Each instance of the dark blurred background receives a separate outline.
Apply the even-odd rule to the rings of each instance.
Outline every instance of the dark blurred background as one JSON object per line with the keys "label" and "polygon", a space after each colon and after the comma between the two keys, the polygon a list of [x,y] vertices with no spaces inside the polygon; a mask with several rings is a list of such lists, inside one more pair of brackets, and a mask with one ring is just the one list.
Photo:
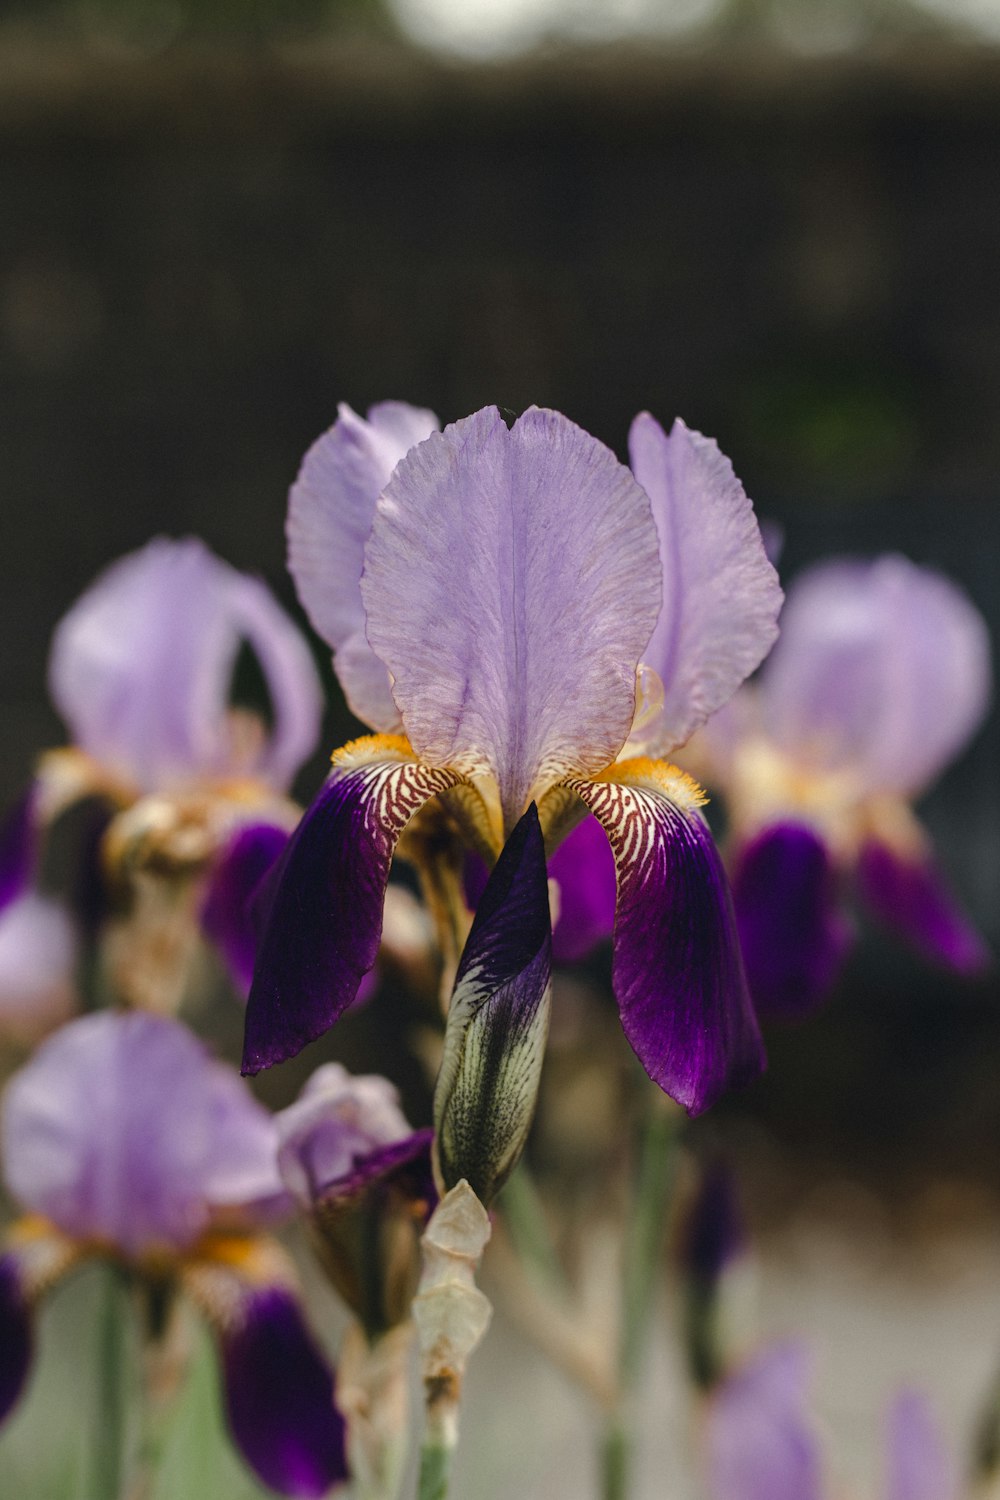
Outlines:
{"label": "dark blurred background", "polygon": [[[871,4],[810,0],[493,3],[453,0],[267,5],[226,0],[0,4],[0,459],[5,568],[0,600],[0,801],[14,796],[36,751],[62,738],[43,688],[48,637],[61,612],[106,562],[157,533],[197,532],[233,564],[260,572],[292,606],[283,560],[284,497],[302,454],[345,399],[360,410],[388,395],[431,406],[447,421],[487,403],[555,405],[624,454],[628,422],[641,407],[717,436],[762,514],[785,526],[784,576],[828,553],[899,550],[952,574],[1000,628],[1000,0]],[[756,1116],[789,1150],[841,1159],[890,1181],[931,1166],[1000,1181],[1000,1001],[995,980],[958,985],[879,939],[865,941],[827,1012],[799,1030],[771,1035],[772,1073],[722,1113]],[[996,717],[922,808],[957,888],[996,947],[1000,947],[1000,729]],[[331,684],[330,746],[349,730],[348,716]],[[322,774],[322,754],[300,786],[306,796]]]}

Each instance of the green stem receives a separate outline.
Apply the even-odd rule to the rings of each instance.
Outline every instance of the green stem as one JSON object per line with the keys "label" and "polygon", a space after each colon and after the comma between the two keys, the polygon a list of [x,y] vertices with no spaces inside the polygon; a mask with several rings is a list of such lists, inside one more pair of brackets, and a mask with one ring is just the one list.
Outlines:
{"label": "green stem", "polygon": [[641,1138],[631,1218],[627,1229],[623,1261],[622,1316],[618,1362],[619,1398],[616,1410],[611,1414],[605,1432],[602,1462],[604,1500],[627,1500],[631,1442],[629,1411],[646,1356],[663,1241],[676,1172],[679,1117],[658,1098],[652,1100]]}
{"label": "green stem", "polygon": [[447,1495],[451,1461],[453,1448],[427,1441],[421,1449],[418,1491],[418,1500],[446,1500]]}
{"label": "green stem", "polygon": [[544,1208],[528,1165],[522,1160],[503,1188],[498,1202],[511,1239],[519,1258],[551,1289],[565,1290],[564,1274],[552,1241]]}
{"label": "green stem", "polygon": [[94,1453],[89,1494],[92,1500],[117,1500],[125,1493],[126,1463],[129,1343],[129,1302],[124,1278],[116,1267],[103,1268],[104,1279],[99,1314]]}

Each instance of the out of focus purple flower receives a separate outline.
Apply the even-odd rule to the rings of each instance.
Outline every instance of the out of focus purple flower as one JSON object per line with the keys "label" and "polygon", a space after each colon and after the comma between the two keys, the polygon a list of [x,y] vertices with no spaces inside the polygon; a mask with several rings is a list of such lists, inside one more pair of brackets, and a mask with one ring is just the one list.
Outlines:
{"label": "out of focus purple flower", "polygon": [[[143,907],[131,930],[151,948],[165,949],[157,906],[178,910],[174,894],[161,901],[162,891],[208,882],[204,903],[208,926],[239,983],[248,983],[248,950],[253,940],[245,909],[269,856],[279,853],[297,814],[284,795],[295,771],[316,745],[322,705],[319,682],[306,643],[262,583],[231,568],[193,538],[175,542],[160,538],[107,568],[68,612],[56,628],[49,663],[51,696],[70,729],[72,746],[43,755],[34,784],[8,820],[0,839],[0,907],[23,894],[36,878],[44,836],[55,819],[83,797],[102,798],[110,813],[98,858],[86,861],[88,879],[114,886],[86,904],[97,911],[127,891],[129,903]],[[245,650],[258,662],[269,700],[260,713],[235,706],[231,700],[238,663]],[[125,990],[142,963],[131,953],[121,967]],[[187,921],[198,922],[199,900],[191,900]],[[254,858],[245,858],[246,840],[256,836]],[[134,1003],[147,1003],[143,993],[128,993]]]}
{"label": "out of focus purple flower", "polygon": [[402,1113],[395,1088],[385,1079],[375,1075],[353,1076],[333,1062],[316,1070],[297,1101],[275,1117],[280,1141],[278,1162],[283,1182],[307,1218],[317,1254],[331,1280],[373,1341],[409,1319],[411,1302],[419,1274],[419,1236],[437,1200],[431,1165],[432,1131],[413,1131]]}
{"label": "out of focus purple flower", "polygon": [[828,993],[854,937],[844,909],[850,885],[875,918],[912,944],[921,954],[961,974],[974,974],[988,962],[984,943],[957,905],[934,859],[929,840],[909,806],[965,746],[985,715],[991,692],[990,645],[984,621],[966,596],[944,577],[894,554],[869,562],[832,562],[808,570],[788,592],[778,643],[757,680],[709,722],[702,738],[710,763],[707,774],[725,790],[732,828],[732,878],[743,949],[754,998],[762,1013],[804,1015]]}
{"label": "out of focus purple flower", "polygon": [[721,1345],[720,1314],[720,1293],[724,1273],[747,1249],[748,1238],[732,1171],[718,1160],[704,1169],[695,1195],[682,1224],[679,1245],[679,1268],[684,1304],[684,1328],[686,1352],[693,1381],[704,1390],[714,1386],[724,1366],[725,1352]]}
{"label": "out of focus purple flower", "polygon": [[2,1113],[3,1170],[7,1188],[32,1217],[14,1229],[0,1264],[0,1388],[5,1416],[20,1394],[30,1366],[32,1308],[61,1272],[89,1256],[124,1260],[134,1273],[185,1290],[205,1314],[217,1337],[230,1425],[236,1445],[267,1485],[292,1495],[319,1495],[345,1476],[342,1424],[333,1407],[332,1376],[304,1324],[290,1264],[276,1243],[260,1237],[259,1226],[289,1206],[277,1169],[277,1136],[274,1121],[226,1066],[213,1060],[186,1029],[161,1017],[103,1012],[70,1023],[47,1042],[7,1086]]}
{"label": "out of focus purple flower", "polygon": [[78,1007],[74,974],[79,940],[73,919],[63,904],[29,889],[0,911],[0,1037],[15,1044],[30,1045],[68,1019]]}
{"label": "out of focus purple flower", "polygon": [[[244,1061],[247,1072],[272,1065],[326,1030],[350,1003],[377,953],[385,882],[398,839],[417,861],[439,848],[427,820],[492,863],[533,801],[551,849],[588,810],[605,829],[618,873],[613,978],[624,1029],[649,1075],[694,1114],[761,1069],[764,1054],[746,988],[725,877],[699,810],[701,791],[660,757],[683,742],[756,666],[773,640],[780,592],[747,497],[715,444],[677,423],[669,436],[649,415],[638,418],[630,435],[634,477],[609,451],[559,414],[532,408],[511,426],[490,407],[438,433],[429,414],[394,407],[373,409],[367,424],[348,412],[310,452],[291,497],[290,566],[311,619],[334,649],[335,665],[353,708],[380,734],[347,746],[289,845],[251,990]],[[461,860],[450,855],[425,877],[445,909],[460,901]],[[636,680],[644,684],[642,712],[636,717]]]}

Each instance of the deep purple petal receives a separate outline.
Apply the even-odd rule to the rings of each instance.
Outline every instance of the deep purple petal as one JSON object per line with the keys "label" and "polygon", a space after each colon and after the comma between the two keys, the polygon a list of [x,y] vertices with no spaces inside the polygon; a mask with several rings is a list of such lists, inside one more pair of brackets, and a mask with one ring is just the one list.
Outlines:
{"label": "deep purple petal", "polygon": [[244,827],[232,838],[214,865],[209,877],[208,889],[201,914],[203,931],[221,952],[236,986],[246,992],[251,984],[260,931],[255,920],[252,899],[261,883],[283,853],[290,836],[287,828],[265,823]]}
{"label": "deep purple petal", "polygon": [[373,967],[378,950],[386,883],[396,842],[409,817],[431,796],[458,782],[453,773],[424,766],[413,760],[404,741],[375,736],[345,748],[326,783],[302,819],[286,848],[259,952],[247,1009],[243,1070],[251,1074],[290,1057],[330,1028],[356,996],[363,976]]}
{"label": "deep purple petal", "polygon": [[984,971],[991,961],[988,946],[961,910],[932,857],[904,856],[885,842],[870,839],[862,846],[857,867],[858,888],[863,901],[878,921],[924,956],[961,975],[972,976]]}
{"label": "deep purple petal", "polygon": [[272,1119],[231,1069],[211,1058],[187,1028],[162,1017],[104,1011],[74,1021],[53,1035],[11,1080],[3,1098],[2,1139],[4,1177],[16,1199],[75,1238],[105,1240],[129,1254],[155,1249],[182,1249],[196,1241],[216,1213],[270,1207],[283,1191],[277,1168],[277,1134]]}
{"label": "deep purple petal", "polygon": [[372,728],[386,732],[399,730],[400,718],[391,693],[388,672],[367,642],[360,586],[365,547],[371,528],[377,499],[403,455],[440,427],[434,413],[397,402],[385,402],[371,408],[365,421],[344,403],[339,406],[337,422],[308,450],[290,494],[287,528],[289,566],[301,601],[314,627],[333,649],[335,669],[353,712]]}
{"label": "deep purple petal", "polygon": [[884,1500],[956,1500],[959,1490],[956,1464],[947,1447],[926,1397],[918,1391],[904,1390],[896,1396],[888,1410],[886,1428],[886,1483]]}
{"label": "deep purple petal", "polygon": [[36,786],[31,786],[14,804],[0,823],[0,912],[26,891],[33,878],[38,852],[37,797]]}
{"label": "deep purple petal", "polygon": [[641,413],[634,421],[628,438],[633,472],[650,498],[659,536],[663,578],[663,603],[656,626],[642,659],[660,675],[664,690],[663,708],[643,736],[655,754],[665,754],[684,742],[709,715],[727,701],[768,652],[775,639],[782,593],[775,570],[768,560],[753,508],[730,464],[714,442],[677,420],[668,435],[649,413]]}
{"label": "deep purple petal", "polygon": [[354,1158],[349,1169],[339,1177],[328,1181],[318,1189],[321,1197],[334,1197],[340,1200],[355,1199],[363,1194],[389,1187],[402,1194],[412,1203],[425,1205],[427,1217],[438,1202],[430,1157],[435,1133],[428,1127]]}
{"label": "deep purple petal", "polygon": [[535,1106],[548,1024],[551,970],[551,938],[545,851],[537,811],[532,803],[507,841],[480,900],[458,969],[448,1016],[444,1053],[435,1095],[435,1122],[441,1175],[447,1189],[466,1178],[482,1203],[488,1204],[515,1165],[523,1149]]}
{"label": "deep purple petal", "polygon": [[687,1274],[707,1285],[714,1285],[728,1265],[745,1251],[747,1244],[747,1229],[740,1207],[733,1172],[718,1160],[704,1171],[684,1226],[681,1253],[682,1263]]}
{"label": "deep purple petal", "polygon": [[567,782],[603,824],[615,855],[618,884],[612,979],[624,1029],[648,1075],[693,1116],[708,1108],[725,1090],[758,1076],[765,1064],[763,1046],[746,983],[729,886],[711,835],[697,811],[698,790],[683,774],[659,762],[640,760],[622,762],[607,773],[617,779]]}
{"label": "deep purple petal", "polygon": [[853,940],[853,931],[839,904],[836,873],[824,842],[810,829],[797,823],[780,823],[764,829],[737,853],[731,882],[745,967],[755,1007],[760,1015],[791,1019],[808,1015],[828,996]]}
{"label": "deep purple petal", "polygon": [[558,916],[553,932],[553,960],[558,964],[577,962],[587,957],[598,944],[611,938],[614,922],[616,899],[615,863],[606,834],[596,818],[586,817],[562,842],[549,860],[549,874],[557,881],[559,889]]}
{"label": "deep purple petal", "polygon": [[[281,1285],[253,1285],[221,1271],[216,1273],[215,1294],[206,1307],[218,1339],[224,1383],[226,1411],[231,1434],[245,1461],[264,1483],[283,1495],[318,1497],[348,1478],[343,1419],[335,1407],[333,1373],[306,1327],[297,1298]],[[218,1300],[218,1314],[213,1316],[212,1302]]]}
{"label": "deep purple petal", "polygon": [[808,1355],[802,1346],[789,1344],[771,1347],[757,1354],[721,1384],[709,1408],[705,1430],[708,1487],[711,1500],[822,1500],[822,1457],[818,1438],[806,1404],[809,1382]]}
{"label": "deep purple petal", "polygon": [[[51,696],[70,727],[74,742],[102,765],[149,791],[201,775],[231,775],[257,771],[284,785],[315,743],[321,710],[320,687],[306,644],[261,583],[237,573],[194,538],[175,542],[159,538],[105,570],[62,619],[53,638],[49,672]],[[257,755],[247,758],[233,732],[228,698],[238,654],[243,641],[249,640],[263,667],[275,713],[274,733]]]}
{"label": "deep purple petal", "polygon": [[648,499],[614,454],[558,413],[531,408],[509,430],[496,408],[488,408],[428,438],[402,460],[377,504],[362,577],[368,639],[393,676],[393,693],[414,749],[425,761],[491,777],[498,784],[505,831],[509,833],[531,799],[566,773],[591,774],[612,761],[627,737],[634,714],[636,668],[659,612],[661,596],[658,541]]}
{"label": "deep purple petal", "polygon": [[19,1256],[12,1250],[0,1258],[0,1422],[5,1421],[24,1390],[33,1357],[33,1338],[31,1304],[23,1283]]}
{"label": "deep purple petal", "polygon": [[833,770],[852,769],[870,790],[895,789],[910,795],[926,786],[962,748],[985,715],[991,692],[990,643],[985,621],[971,602],[949,579],[892,554],[870,562],[828,562],[805,572],[792,586],[782,614],[780,638],[760,679],[765,728],[787,754],[801,762]]}

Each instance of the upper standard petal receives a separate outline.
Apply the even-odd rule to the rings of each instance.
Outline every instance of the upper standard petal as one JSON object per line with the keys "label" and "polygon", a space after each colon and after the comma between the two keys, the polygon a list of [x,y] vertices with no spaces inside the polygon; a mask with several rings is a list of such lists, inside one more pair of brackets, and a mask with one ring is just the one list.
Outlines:
{"label": "upper standard petal", "polygon": [[664,703],[645,737],[652,750],[663,755],[685,742],[694,730],[728,699],[768,653],[777,635],[777,618],[783,596],[776,573],[767,556],[753,508],[730,464],[714,442],[676,420],[669,435],[649,413],[641,413],[631,425],[629,444],[633,473],[650,498],[658,532],[663,573],[663,604],[643,660],[657,672],[664,687]]}
{"label": "upper standard petal", "polygon": [[339,405],[337,422],[309,448],[290,493],[287,527],[288,563],[302,603],[315,629],[332,647],[337,674],[353,712],[374,729],[393,733],[401,723],[391,692],[387,670],[368,644],[360,585],[365,545],[370,533],[376,501],[402,456],[441,425],[432,412],[397,402],[385,402],[370,408],[366,421],[345,404]]}
{"label": "upper standard petal", "polygon": [[510,429],[491,406],[433,435],[403,459],[378,502],[361,580],[370,642],[393,675],[393,693],[413,746],[422,759],[497,782],[505,829],[509,833],[531,799],[562,776],[595,772],[613,760],[629,733],[635,705],[635,672],[660,610],[661,577],[656,530],[646,495],[608,449],[556,412],[530,408]]}

